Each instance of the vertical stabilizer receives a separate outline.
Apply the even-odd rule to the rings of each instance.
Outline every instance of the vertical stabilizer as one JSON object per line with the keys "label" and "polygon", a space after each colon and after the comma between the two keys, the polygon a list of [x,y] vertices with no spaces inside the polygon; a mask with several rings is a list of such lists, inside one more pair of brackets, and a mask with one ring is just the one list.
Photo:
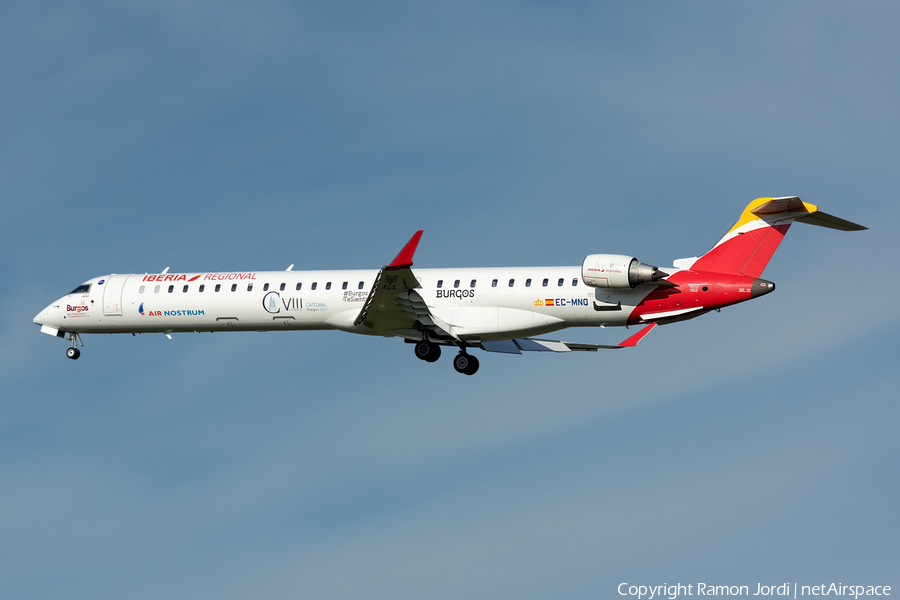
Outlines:
{"label": "vertical stabilizer", "polygon": [[738,220],[710,251],[699,258],[690,266],[690,270],[744,275],[750,277],[760,277],[794,220],[808,217],[819,211],[816,206],[803,202],[797,197],[787,197],[775,198],[768,197],[754,200],[746,207]]}

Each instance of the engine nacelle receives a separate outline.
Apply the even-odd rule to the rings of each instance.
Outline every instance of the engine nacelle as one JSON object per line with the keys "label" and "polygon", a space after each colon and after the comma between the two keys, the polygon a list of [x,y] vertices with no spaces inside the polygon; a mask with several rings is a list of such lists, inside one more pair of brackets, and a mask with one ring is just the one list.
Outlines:
{"label": "engine nacelle", "polygon": [[582,266],[582,279],[586,285],[597,288],[614,289],[630,289],[644,283],[651,283],[669,275],[657,267],[639,262],[635,257],[621,255],[597,254],[586,256]]}

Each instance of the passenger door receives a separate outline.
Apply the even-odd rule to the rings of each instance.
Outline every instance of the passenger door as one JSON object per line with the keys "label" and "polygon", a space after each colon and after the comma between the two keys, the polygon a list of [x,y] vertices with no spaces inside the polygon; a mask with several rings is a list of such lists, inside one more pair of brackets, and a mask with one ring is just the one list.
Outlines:
{"label": "passenger door", "polygon": [[130,276],[128,275],[111,275],[107,280],[104,286],[103,295],[103,310],[105,316],[122,316],[122,300],[123,290],[126,282]]}

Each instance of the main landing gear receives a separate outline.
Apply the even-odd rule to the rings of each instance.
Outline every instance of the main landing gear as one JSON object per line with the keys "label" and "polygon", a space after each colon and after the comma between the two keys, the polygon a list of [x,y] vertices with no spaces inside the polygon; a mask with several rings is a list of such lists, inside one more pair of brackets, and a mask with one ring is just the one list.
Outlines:
{"label": "main landing gear", "polygon": [[418,358],[427,362],[435,362],[440,358],[441,352],[440,346],[427,340],[423,340],[415,344],[415,353]]}
{"label": "main landing gear", "polygon": [[[453,366],[457,372],[468,375],[472,375],[477,372],[479,366],[479,362],[476,357],[467,354],[464,346],[453,360]],[[426,339],[420,341],[415,344],[415,353],[418,358],[427,362],[435,362],[441,357],[441,346]]]}
{"label": "main landing gear", "polygon": [[71,359],[76,360],[80,357],[80,350],[74,346],[66,349],[66,356]]}
{"label": "main landing gear", "polygon": [[466,354],[464,348],[453,360],[453,366],[457,372],[467,375],[472,375],[476,373],[479,367],[479,362],[476,357]]}

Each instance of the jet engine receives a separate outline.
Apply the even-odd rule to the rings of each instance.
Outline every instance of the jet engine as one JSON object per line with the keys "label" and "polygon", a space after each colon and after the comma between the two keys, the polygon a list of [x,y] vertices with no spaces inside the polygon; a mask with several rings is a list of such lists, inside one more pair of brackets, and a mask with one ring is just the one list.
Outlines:
{"label": "jet engine", "polygon": [[657,267],[643,263],[633,257],[621,255],[597,254],[586,256],[582,266],[582,279],[586,285],[597,288],[616,289],[629,289],[641,284],[655,282],[669,275]]}

